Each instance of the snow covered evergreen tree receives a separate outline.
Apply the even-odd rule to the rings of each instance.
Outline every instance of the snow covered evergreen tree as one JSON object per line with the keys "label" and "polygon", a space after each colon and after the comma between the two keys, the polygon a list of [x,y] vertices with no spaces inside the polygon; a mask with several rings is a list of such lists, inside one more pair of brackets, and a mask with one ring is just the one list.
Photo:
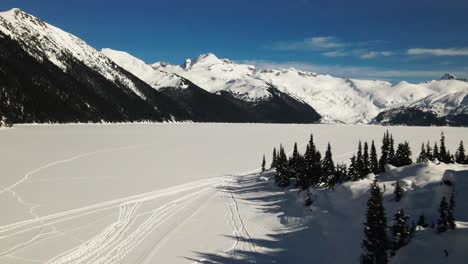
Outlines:
{"label": "snow covered evergreen tree", "polygon": [[455,229],[456,227],[454,212],[456,204],[455,199],[455,195],[454,191],[452,191],[449,202],[449,206],[447,212],[447,219],[448,227],[451,229]]}
{"label": "snow covered evergreen tree", "polygon": [[395,201],[398,202],[402,199],[404,191],[401,187],[399,183],[399,181],[397,181],[394,189]]}
{"label": "snow covered evergreen tree", "polygon": [[394,255],[396,251],[407,244],[408,244],[410,237],[410,227],[408,223],[409,217],[404,211],[405,210],[401,209],[399,210],[398,210],[394,217],[394,224],[391,229],[393,237],[391,251],[392,249],[392,255]]}
{"label": "snow covered evergreen tree", "polygon": [[292,155],[290,158],[288,163],[289,175],[290,178],[294,178],[298,181],[301,176],[300,173],[302,172],[301,165],[302,167],[301,160],[301,156],[298,151],[297,143],[294,143],[294,146]]}
{"label": "snow covered evergreen tree", "polygon": [[365,237],[362,243],[362,248],[365,250],[361,256],[360,262],[364,264],[384,264],[388,263],[387,249],[389,248],[389,241],[387,235],[387,226],[384,206],[383,205],[383,198],[381,190],[376,180],[371,184],[370,197],[367,203],[367,209],[364,233]]}
{"label": "snow covered evergreen tree", "polygon": [[369,165],[370,169],[372,173],[377,174],[379,173],[379,166],[377,154],[376,149],[374,142],[374,140],[372,140],[370,152]]}
{"label": "snow covered evergreen tree", "polygon": [[455,162],[461,164],[468,164],[468,161],[465,152],[463,141],[461,141],[457,150],[455,154]]}
{"label": "snow covered evergreen tree", "polygon": [[446,232],[448,229],[448,219],[447,215],[448,211],[448,205],[446,201],[446,197],[444,196],[441,201],[439,208],[439,218],[437,224],[437,232],[439,233]]}

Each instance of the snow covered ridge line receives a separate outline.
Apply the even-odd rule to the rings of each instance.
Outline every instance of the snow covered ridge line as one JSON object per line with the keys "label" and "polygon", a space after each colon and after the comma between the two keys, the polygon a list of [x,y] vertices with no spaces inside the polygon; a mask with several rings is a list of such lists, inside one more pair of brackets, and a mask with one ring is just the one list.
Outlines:
{"label": "snow covered ridge line", "polygon": [[[274,184],[283,189],[287,207],[286,215],[281,215],[282,221],[287,224],[290,217],[287,212],[295,212],[305,205],[307,209],[301,222],[316,236],[321,233],[321,241],[326,245],[310,253],[318,255],[317,259],[327,259],[326,263],[347,263],[351,259],[361,263],[414,263],[424,259],[423,263],[464,263],[468,257],[465,247],[468,240],[468,202],[468,161],[462,141],[453,156],[445,146],[445,137],[442,132],[439,143],[435,143],[433,148],[428,144],[422,144],[421,151],[414,165],[411,156],[411,151],[407,142],[398,144],[398,148],[394,147],[393,136],[387,131],[383,137],[379,158],[373,140],[370,145],[359,142],[357,152],[352,158],[349,167],[343,164],[335,166],[331,147],[329,143],[323,159],[316,147],[312,135],[304,155],[300,154],[296,143],[291,156],[287,157],[284,149],[280,144],[279,152],[273,151],[271,171],[265,170],[265,158],[262,162],[262,172],[256,176],[262,181],[273,179]],[[342,255],[331,258],[327,254],[341,250]],[[346,236],[346,246],[341,244]],[[366,219],[362,228],[362,219]],[[302,199],[298,199],[297,191]]]}
{"label": "snow covered ridge line", "polygon": [[[154,79],[158,79],[160,72],[181,76],[191,81],[200,87],[212,93],[227,92],[244,101],[261,101],[271,97],[267,87],[273,87],[291,96],[307,103],[321,114],[324,120],[340,123],[368,123],[381,112],[398,106],[407,106],[430,97],[437,97],[443,94],[449,97],[454,94],[463,99],[468,91],[468,84],[464,79],[460,79],[448,74],[444,75],[441,80],[416,84],[412,84],[404,81],[394,85],[385,81],[341,78],[293,69],[271,69],[259,70],[251,65],[237,64],[229,59],[220,59],[214,54],[210,53],[201,55],[193,59],[187,59],[183,65],[172,65],[162,62],[156,62],[150,66],[157,72],[148,77],[149,65],[125,52],[114,51],[110,49],[105,49],[101,51],[121,66],[144,80],[149,79],[149,84],[154,84],[156,88],[160,86]],[[462,104],[462,100],[447,100],[444,104],[450,102],[455,106]]]}

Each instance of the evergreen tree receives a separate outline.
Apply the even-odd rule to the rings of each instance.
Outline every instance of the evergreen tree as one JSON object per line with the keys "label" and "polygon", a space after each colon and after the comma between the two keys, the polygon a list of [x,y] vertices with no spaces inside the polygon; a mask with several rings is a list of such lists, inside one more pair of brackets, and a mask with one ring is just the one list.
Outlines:
{"label": "evergreen tree", "polygon": [[394,142],[393,136],[394,135],[390,134],[389,143],[388,161],[389,164],[394,165],[395,161],[395,157]]}
{"label": "evergreen tree", "polygon": [[437,224],[437,232],[439,233],[446,232],[448,229],[448,221],[447,217],[448,205],[446,201],[446,197],[444,196],[441,201],[439,209],[439,218]]}
{"label": "evergreen tree", "polygon": [[410,228],[408,223],[409,217],[405,213],[403,209],[401,209],[395,214],[394,219],[394,224],[391,229],[393,237],[392,246],[392,254],[394,255],[395,252],[399,249],[407,244],[408,244],[410,237]]}
{"label": "evergreen tree", "polygon": [[443,132],[441,132],[440,144],[439,151],[439,158],[438,156],[439,161],[446,163],[450,163],[450,156],[447,151],[445,145],[445,136]]}
{"label": "evergreen tree", "polygon": [[426,228],[428,227],[428,223],[427,225],[424,214],[421,214],[419,217],[417,224],[417,226],[422,226],[420,227]]}
{"label": "evergreen tree", "polygon": [[322,172],[321,155],[317,149],[314,143],[313,138],[313,134],[311,136],[304,155],[304,171],[303,175],[299,179],[298,185],[301,189],[305,189],[312,185],[315,185],[319,183],[322,176]]}
{"label": "evergreen tree", "polygon": [[405,141],[403,144],[401,142],[398,146],[395,156],[393,165],[399,167],[412,164],[411,153],[412,155],[409,145],[409,143]]}
{"label": "evergreen tree", "polygon": [[294,143],[294,146],[292,155],[289,160],[288,165],[289,177],[292,178],[299,180],[301,171],[301,156],[298,151],[297,144],[298,143]]}
{"label": "evergreen tree", "polygon": [[276,168],[276,163],[277,157],[276,148],[273,149],[272,162],[270,168]]}
{"label": "evergreen tree", "polygon": [[426,156],[428,160],[433,161],[434,159],[432,149],[429,144],[429,140],[426,144]]}
{"label": "evergreen tree", "polygon": [[468,161],[465,152],[463,141],[461,141],[455,155],[455,162],[461,164],[468,164]]}
{"label": "evergreen tree", "polygon": [[333,188],[337,181],[335,177],[335,166],[332,155],[331,147],[330,143],[328,143],[324,158],[322,162],[322,173],[323,177],[322,182],[324,182],[329,188]]}
{"label": "evergreen tree", "polygon": [[417,159],[418,164],[419,163],[427,161],[428,159],[426,152],[426,150],[423,142],[422,145],[420,153]]}
{"label": "evergreen tree", "polygon": [[439,154],[439,149],[437,143],[435,143],[433,149],[433,153],[432,151],[433,160],[437,159],[440,160],[439,157],[440,159]]}
{"label": "evergreen tree", "polygon": [[387,248],[388,250],[389,243],[387,235],[387,228],[385,212],[383,205],[383,196],[376,180],[371,184],[370,197],[367,203],[367,209],[364,233],[365,237],[362,243],[362,247],[365,251],[361,256],[361,263],[366,264],[384,264],[388,263]]}
{"label": "evergreen tree", "polygon": [[381,156],[379,161],[380,171],[381,172],[385,172],[385,165],[389,163],[389,158],[390,140],[390,136],[388,130],[387,130],[383,137],[382,141],[381,152]]}
{"label": "evergreen tree", "polygon": [[399,183],[399,181],[397,181],[394,189],[395,201],[398,202],[402,199],[404,190],[401,187]]}
{"label": "evergreen tree", "polygon": [[379,167],[377,154],[374,142],[374,140],[372,140],[370,154],[370,169],[374,174],[378,174],[379,172]]}
{"label": "evergreen tree", "polygon": [[347,167],[345,163],[341,163],[336,165],[336,177],[335,175],[336,182],[341,182],[348,181],[349,179],[348,174]]}
{"label": "evergreen tree", "polygon": [[362,145],[361,141],[359,141],[357,154],[355,163],[356,171],[358,175],[358,179],[360,179],[364,178],[365,174],[364,159],[362,149]]}
{"label": "evergreen tree", "polygon": [[455,196],[454,191],[452,191],[449,202],[449,205],[447,213],[447,222],[450,229],[454,229],[456,228],[454,212],[456,204],[455,200]]}
{"label": "evergreen tree", "polygon": [[263,155],[263,158],[261,166],[262,170],[263,173],[265,170],[266,160],[265,159],[265,155]]}
{"label": "evergreen tree", "polygon": [[286,187],[290,185],[288,162],[283,146],[281,144],[280,148],[279,153],[277,157],[276,166],[275,183],[280,187],[284,189]]}
{"label": "evergreen tree", "polygon": [[371,172],[370,165],[369,149],[368,144],[367,142],[364,143],[363,154],[363,158],[362,156],[363,162],[363,174],[366,175],[370,173]]}
{"label": "evergreen tree", "polygon": [[355,181],[359,180],[360,176],[357,170],[356,165],[356,157],[354,154],[350,159],[350,165],[348,170],[348,174],[349,180]]}

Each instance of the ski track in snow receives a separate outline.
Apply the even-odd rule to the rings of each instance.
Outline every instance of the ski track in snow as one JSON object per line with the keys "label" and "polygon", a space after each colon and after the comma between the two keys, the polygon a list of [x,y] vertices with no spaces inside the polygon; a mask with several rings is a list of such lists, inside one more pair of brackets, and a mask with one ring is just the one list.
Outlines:
{"label": "ski track in snow", "polygon": [[[27,220],[0,226],[0,239],[12,237],[29,231],[38,230],[33,237],[26,241],[0,252],[0,256],[17,257],[11,254],[19,249],[34,243],[38,240],[59,234],[66,236],[65,232],[61,232],[53,225],[104,211],[119,208],[119,214],[117,220],[109,225],[103,230],[88,240],[69,250],[62,253],[51,259],[46,263],[53,264],[99,263],[107,264],[120,262],[159,227],[175,215],[216,187],[222,186],[226,210],[229,216],[235,239],[234,245],[219,254],[230,254],[233,259],[237,259],[239,251],[257,252],[255,246],[244,222],[235,195],[230,188],[235,183],[239,184],[237,176],[258,172],[258,168],[245,172],[191,182],[177,186],[108,201],[40,217],[35,211],[41,205],[29,202],[27,203],[13,190],[18,186],[27,181],[35,174],[54,166],[70,162],[82,158],[103,153],[149,146],[151,144],[140,144],[108,149],[100,150],[81,154],[68,158],[55,161],[35,169],[27,173],[19,180],[13,184],[0,190],[0,195],[8,191],[21,204],[30,208],[29,212],[34,218]],[[149,212],[136,213],[143,203],[154,201],[160,198],[178,194],[184,192],[190,192],[179,198],[169,201]],[[147,217],[140,225],[136,224],[136,219]],[[45,227],[51,227],[52,231],[44,232]],[[250,257],[249,262],[255,262],[254,257]],[[165,237],[158,241],[157,247]]]}

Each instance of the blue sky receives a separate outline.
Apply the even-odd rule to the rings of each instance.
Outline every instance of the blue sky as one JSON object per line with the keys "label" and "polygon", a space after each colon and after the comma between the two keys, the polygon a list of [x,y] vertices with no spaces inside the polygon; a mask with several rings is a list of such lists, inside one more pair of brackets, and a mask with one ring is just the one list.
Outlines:
{"label": "blue sky", "polygon": [[468,77],[468,18],[468,0],[431,1],[427,0],[282,0],[126,0],[1,0],[0,10],[18,7],[81,38],[98,49],[107,47],[128,52],[148,62],[165,61],[180,65],[187,57],[195,57],[202,53],[213,52],[219,57],[255,64],[260,67],[291,67],[339,76],[374,79],[421,81],[438,78],[447,71],[462,77]]}

